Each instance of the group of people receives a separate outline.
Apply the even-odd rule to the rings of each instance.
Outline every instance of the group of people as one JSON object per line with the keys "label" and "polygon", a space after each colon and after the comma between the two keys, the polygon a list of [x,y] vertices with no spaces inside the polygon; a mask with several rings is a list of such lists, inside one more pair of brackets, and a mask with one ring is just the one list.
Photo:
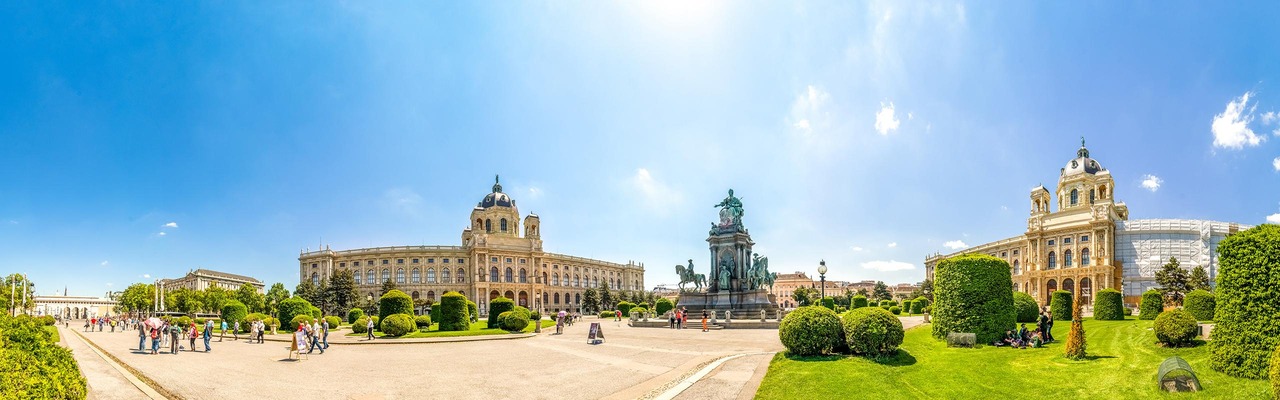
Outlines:
{"label": "group of people", "polygon": [[147,351],[147,339],[151,340],[150,354],[159,354],[161,347],[168,345],[170,354],[178,354],[180,347],[180,337],[185,335],[190,341],[188,351],[196,351],[196,339],[203,336],[204,352],[211,352],[210,342],[214,328],[213,321],[209,319],[201,331],[193,321],[184,327],[164,320],[159,326],[151,326],[146,323],[140,322],[136,323],[137,330],[139,337],[139,351]]}
{"label": "group of people", "polygon": [[683,329],[686,321],[687,323],[687,308],[681,308],[670,311],[672,312],[669,315],[669,328],[674,329]]}
{"label": "group of people", "polygon": [[[310,354],[319,348],[322,355],[329,346],[327,339],[330,327],[327,321],[322,318],[315,321],[310,325],[304,322],[300,322],[297,331],[304,332],[309,343],[309,348],[306,354]],[[307,343],[299,343],[298,351],[301,352],[303,346],[307,346]],[[369,328],[369,332],[372,332],[372,328]],[[369,336],[371,341],[372,335]]]}
{"label": "group of people", "polygon": [[115,332],[116,325],[122,322],[117,319],[107,318],[99,318],[96,317],[92,318],[85,319],[84,331],[86,332],[93,331],[94,327],[100,332],[109,327],[110,331]]}
{"label": "group of people", "polygon": [[571,314],[566,311],[560,311],[555,315],[556,325],[556,334],[563,334],[563,330],[566,325],[571,326],[575,320],[582,318],[579,313],[575,313]]}
{"label": "group of people", "polygon": [[1036,324],[1036,328],[1029,331],[1025,322],[1015,329],[1007,330],[1003,336],[992,343],[995,346],[1007,346],[1022,349],[1029,347],[1037,348],[1054,341],[1052,334],[1053,319],[1051,311],[1043,311],[1039,314]]}

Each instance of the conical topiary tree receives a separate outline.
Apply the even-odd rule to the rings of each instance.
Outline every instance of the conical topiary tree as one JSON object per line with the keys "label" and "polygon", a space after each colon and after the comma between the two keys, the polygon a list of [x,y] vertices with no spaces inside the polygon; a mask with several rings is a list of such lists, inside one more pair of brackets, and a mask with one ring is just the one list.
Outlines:
{"label": "conical topiary tree", "polygon": [[1075,360],[1082,360],[1086,358],[1086,343],[1085,334],[1082,323],[1082,310],[1081,306],[1078,302],[1074,307],[1072,320],[1065,347],[1065,355],[1068,359]]}

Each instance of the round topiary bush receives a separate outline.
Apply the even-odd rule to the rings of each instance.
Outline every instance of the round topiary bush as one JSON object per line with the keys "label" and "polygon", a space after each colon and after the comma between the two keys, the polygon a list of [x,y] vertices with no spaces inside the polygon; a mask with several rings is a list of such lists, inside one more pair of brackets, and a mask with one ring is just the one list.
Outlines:
{"label": "round topiary bush", "polygon": [[911,314],[922,314],[925,310],[929,303],[928,299],[922,296],[912,301],[911,306]]}
{"label": "round topiary bush", "polygon": [[655,303],[655,313],[661,316],[674,309],[674,304],[669,299],[663,298],[659,298]]}
{"label": "round topiary bush", "polygon": [[902,308],[898,306],[891,306],[888,311],[893,315],[900,315],[901,313]]}
{"label": "round topiary bush", "polygon": [[1153,329],[1157,338],[1160,343],[1170,347],[1179,347],[1191,344],[1197,333],[1197,323],[1194,316],[1182,309],[1173,309],[1161,313],[1154,321]]}
{"label": "round topiary bush", "polygon": [[324,321],[328,323],[331,330],[336,328],[340,325],[341,321],[340,317],[334,316],[324,316]]}
{"label": "round topiary bush", "polygon": [[868,300],[865,296],[857,295],[852,298],[851,303],[851,308],[855,309],[869,306],[868,305]]}
{"label": "round topiary bush", "polygon": [[514,302],[510,299],[503,297],[498,297],[490,302],[488,314],[488,328],[495,328],[500,326],[499,315],[504,312],[514,310],[515,306]]}
{"label": "round topiary bush", "polygon": [[389,315],[380,322],[379,330],[388,336],[399,337],[414,331],[415,327],[414,317],[408,314],[397,313]]}
{"label": "round topiary bush", "polygon": [[842,325],[846,342],[851,352],[858,354],[877,356],[889,354],[895,352],[904,339],[904,330],[900,320],[891,314],[892,309],[887,312],[879,308],[870,307],[851,310],[843,316]]}
{"label": "round topiary bush", "polygon": [[443,331],[465,331],[470,329],[470,324],[473,319],[469,314],[468,300],[460,293],[451,291],[442,295],[440,305],[441,310],[438,330]]}
{"label": "round topiary bush", "polygon": [[1139,320],[1154,320],[1163,310],[1163,295],[1158,291],[1151,289],[1142,294],[1139,307]]}
{"label": "round topiary bush", "polygon": [[643,307],[633,307],[628,311],[630,312],[629,316],[634,319],[641,319],[645,316],[643,315],[649,311]]}
{"label": "round topiary bush", "polygon": [[779,326],[779,334],[780,340],[788,350],[789,354],[799,356],[809,356],[833,353],[837,349],[844,347],[845,338],[840,319],[834,311],[821,306],[804,306],[786,314]]}
{"label": "round topiary bush", "polygon": [[388,316],[395,314],[404,314],[410,316],[410,322],[412,322],[412,317],[414,314],[414,308],[413,299],[407,294],[399,290],[393,289],[382,296],[379,300],[379,319],[385,321]]}
{"label": "round topiary bush", "polygon": [[499,327],[500,329],[512,332],[519,332],[526,328],[530,322],[530,316],[528,311],[522,307],[510,311],[506,311],[500,314],[498,320]]}
{"label": "round topiary bush", "polygon": [[363,310],[359,308],[353,308],[347,312],[347,321],[349,324],[353,324],[359,319],[365,315]]}
{"label": "round topiary bush", "polygon": [[530,321],[539,321],[543,318],[540,312],[536,310],[529,310],[530,317]]}
{"label": "round topiary bush", "polygon": [[177,318],[173,321],[173,325],[185,328],[192,324],[193,320],[189,317],[185,316],[182,316]]}
{"label": "round topiary bush", "polygon": [[271,329],[273,327],[280,327],[280,320],[276,318],[272,317],[269,317],[263,320],[265,324],[267,329]]}
{"label": "round topiary bush", "polygon": [[1061,290],[1051,293],[1050,310],[1054,321],[1067,321],[1071,320],[1074,307],[1072,293]]}
{"label": "round topiary bush", "polygon": [[631,308],[635,306],[635,305],[631,303],[626,301],[622,301],[617,304],[616,307],[618,311],[621,311],[624,316],[629,316],[630,314],[629,312]]}
{"label": "round topiary bush", "polygon": [[603,319],[610,318],[615,318],[616,316],[615,311],[601,311],[599,315],[599,318]]}
{"label": "round topiary bush", "polygon": [[1211,368],[1229,375],[1253,379],[1266,378],[1271,353],[1280,343],[1280,254],[1280,225],[1263,224],[1242,232],[1229,235],[1218,244],[1219,263],[1216,290],[1215,326],[1212,334]]}
{"label": "round topiary bush", "polygon": [[932,333],[935,338],[944,339],[950,333],[975,333],[977,343],[990,343],[1000,337],[1015,324],[1015,313],[1013,302],[1011,269],[1006,261],[992,256],[976,254],[953,257],[942,261],[935,267],[934,300],[932,306]]}
{"label": "round topiary bush", "polygon": [[1017,322],[1026,323],[1032,323],[1036,322],[1039,316],[1039,307],[1034,298],[1029,294],[1022,292],[1013,292],[1013,302],[1015,310]]}
{"label": "round topiary bush", "polygon": [[835,299],[832,297],[828,296],[821,299],[821,305],[826,308],[834,310],[835,308]]}
{"label": "round topiary bush", "polygon": [[374,315],[369,317],[373,320],[375,327],[376,330],[380,325],[380,319],[382,319],[378,316]]}
{"label": "round topiary bush", "polygon": [[353,322],[351,326],[353,333],[362,334],[367,333],[367,325],[369,318],[368,316],[362,316]]}
{"label": "round topiary bush", "polygon": [[244,304],[236,300],[230,300],[225,302],[221,310],[221,319],[231,324],[237,321],[242,321],[248,314],[248,309]]}
{"label": "round topiary bush", "polygon": [[1124,320],[1123,296],[1121,292],[1115,289],[1108,288],[1098,292],[1095,297],[1093,314],[1096,320]]}
{"label": "round topiary bush", "polygon": [[302,315],[297,315],[290,319],[290,323],[286,329],[289,330],[296,330],[300,324],[304,323],[309,326],[315,322],[315,318],[308,314],[304,314]]}
{"label": "round topiary bush", "polygon": [[471,322],[473,323],[478,322],[479,315],[478,310],[478,305],[474,301],[468,300],[466,302],[467,311]]}
{"label": "round topiary bush", "polygon": [[[269,316],[261,313],[249,313],[242,319],[241,324],[241,332],[246,333],[250,331],[252,323],[259,321],[265,321],[269,319]],[[268,330],[271,325],[267,325]]]}
{"label": "round topiary bush", "polygon": [[416,328],[423,331],[428,330],[432,324],[432,317],[429,315],[422,315],[414,317],[414,320]]}
{"label": "round topiary bush", "polygon": [[1184,297],[1184,309],[1200,321],[1213,321],[1216,304],[1214,293],[1203,290],[1197,289],[1190,292]]}
{"label": "round topiary bush", "polygon": [[[278,312],[279,320],[292,322],[296,316],[301,315],[311,316],[310,312],[311,304],[306,300],[298,296],[294,296],[282,301],[278,306]],[[297,323],[286,326],[279,327],[290,332],[297,327]]]}

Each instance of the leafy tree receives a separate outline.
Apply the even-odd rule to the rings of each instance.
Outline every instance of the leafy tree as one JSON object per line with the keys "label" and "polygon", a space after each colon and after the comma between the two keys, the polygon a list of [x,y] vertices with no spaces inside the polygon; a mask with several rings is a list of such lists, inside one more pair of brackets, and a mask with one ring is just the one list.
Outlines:
{"label": "leafy tree", "polygon": [[1210,280],[1207,272],[1204,266],[1197,266],[1191,271],[1188,282],[1189,291],[1198,290],[1212,291]]}
{"label": "leafy tree", "polygon": [[868,297],[870,296],[870,292],[865,289],[867,288],[859,288],[856,292],[856,294],[864,297]]}
{"label": "leafy tree", "polygon": [[330,298],[329,284],[327,278],[321,279],[320,283],[312,294],[312,298],[307,299],[315,306],[321,310],[322,314],[332,314],[331,311],[332,302]]}
{"label": "leafy tree", "polygon": [[392,290],[398,290],[398,288],[394,281],[387,279],[382,283],[381,290],[382,295],[384,295]]}
{"label": "leafy tree", "polygon": [[1175,257],[1171,257],[1168,263],[1164,264],[1161,270],[1157,272],[1155,277],[1157,282],[1160,286],[1160,290],[1168,303],[1175,305],[1181,305],[1184,294],[1189,291],[1189,284],[1187,272],[1179,266],[1179,262]]}
{"label": "leafy tree", "polygon": [[143,312],[150,311],[154,303],[155,288],[152,284],[139,283],[135,283],[126,288],[120,295],[117,301],[121,312]]}
{"label": "leafy tree", "polygon": [[583,292],[582,303],[583,313],[599,313],[600,299],[596,290],[592,288],[586,290]]}
{"label": "leafy tree", "polygon": [[282,283],[274,283],[266,294],[265,299],[266,302],[265,307],[273,316],[277,311],[280,304],[285,300],[292,296]]}
{"label": "leafy tree", "polygon": [[920,287],[921,295],[925,296],[928,300],[933,301],[934,282],[930,279],[927,279],[921,283]]}
{"label": "leafy tree", "polygon": [[318,289],[310,280],[305,280],[296,286],[292,296],[296,297],[300,297],[306,300],[313,305],[312,301],[315,297]]}
{"label": "leafy tree", "polygon": [[599,291],[600,297],[600,310],[609,310],[614,309],[615,300],[612,293],[610,292],[608,282],[603,280]]}
{"label": "leafy tree", "polygon": [[211,285],[204,290],[202,301],[203,307],[199,309],[202,311],[221,312],[221,311],[227,300],[232,299],[232,294],[222,287],[215,285]]}
{"label": "leafy tree", "polygon": [[873,293],[873,297],[878,300],[892,300],[892,296],[888,289],[887,285],[882,281],[877,281],[874,288]]}
{"label": "leafy tree", "polygon": [[327,290],[329,293],[327,297],[331,301],[335,315],[343,314],[353,306],[354,306],[359,296],[354,281],[354,275],[352,271],[348,270],[341,270],[336,273],[328,284]]}
{"label": "leafy tree", "polygon": [[812,305],[814,304],[819,294],[816,289],[805,287],[798,287],[793,291],[792,296],[797,305],[802,307]]}
{"label": "leafy tree", "polygon": [[264,295],[258,293],[256,288],[252,285],[246,283],[241,285],[234,293],[234,297],[248,308],[249,312],[261,312],[266,309]]}
{"label": "leafy tree", "polygon": [[[25,278],[20,274],[14,274],[7,276],[3,281],[3,285],[4,289],[0,295],[0,299],[3,299],[3,303],[6,311],[13,307],[30,310],[35,307],[34,292],[34,284]],[[24,303],[23,299],[24,297],[22,292],[25,288],[26,293]],[[17,289],[11,293],[11,289],[15,288],[15,284]]]}

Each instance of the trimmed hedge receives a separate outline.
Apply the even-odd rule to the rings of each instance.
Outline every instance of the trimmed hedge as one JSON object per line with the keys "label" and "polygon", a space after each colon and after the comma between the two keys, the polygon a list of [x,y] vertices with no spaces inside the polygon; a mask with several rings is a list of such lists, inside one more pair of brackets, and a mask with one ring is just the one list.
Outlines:
{"label": "trimmed hedge", "polygon": [[248,314],[248,309],[244,304],[236,300],[227,300],[221,310],[221,319],[228,322],[229,324],[234,325],[234,322],[243,321]]}
{"label": "trimmed hedge", "polygon": [[523,307],[517,306],[512,310],[501,313],[498,317],[498,328],[512,332],[519,332],[526,328],[530,322],[530,314],[529,310]]}
{"label": "trimmed hedge", "polygon": [[1280,225],[1265,224],[1230,235],[1218,244],[1219,263],[1216,290],[1215,327],[1213,331],[1211,365],[1213,369],[1232,376],[1259,379],[1266,377],[1271,354],[1280,343],[1280,254]]}
{"label": "trimmed hedge", "polygon": [[499,297],[492,300],[489,305],[487,328],[495,328],[500,326],[499,316],[504,312],[515,310],[515,303],[510,299],[503,297]]}
{"label": "trimmed hedge", "polygon": [[1051,294],[1050,309],[1054,321],[1068,321],[1072,319],[1073,307],[1073,293],[1062,290],[1058,290]]}
{"label": "trimmed hedge", "polygon": [[779,326],[779,338],[790,354],[798,356],[808,356],[834,353],[838,349],[843,347],[845,342],[841,319],[832,310],[819,306],[804,306],[786,314]]}
{"label": "trimmed hedge", "polygon": [[655,313],[661,316],[674,309],[675,305],[669,299],[665,298],[659,298],[655,303]]}
{"label": "trimmed hedge", "polygon": [[1197,323],[1195,317],[1187,311],[1180,309],[1173,309],[1161,313],[1154,321],[1153,329],[1157,339],[1160,343],[1170,347],[1179,347],[1191,344],[1197,333]]}
{"label": "trimmed hedge", "polygon": [[415,326],[414,317],[409,314],[398,313],[389,315],[381,321],[379,330],[388,336],[398,337],[409,333],[415,331]]}
{"label": "trimmed hedge", "polygon": [[922,314],[925,310],[929,303],[928,299],[923,296],[911,301],[910,314]]}
{"label": "trimmed hedge", "polygon": [[898,306],[892,306],[887,310],[893,315],[900,315],[902,310],[902,308]]}
{"label": "trimmed hedge", "polygon": [[598,318],[605,319],[607,318],[610,319],[616,318],[616,312],[611,310],[607,311],[601,311]]}
{"label": "trimmed hedge", "polygon": [[1184,309],[1187,311],[1199,321],[1213,321],[1216,303],[1214,294],[1204,290],[1197,289],[1190,292],[1184,297]]}
{"label": "trimmed hedge", "polygon": [[887,312],[879,308],[868,307],[853,310],[845,314],[841,322],[848,348],[852,353],[857,354],[877,356],[894,353],[904,340],[904,330],[901,322],[898,318],[891,314],[893,307]]}
{"label": "trimmed hedge", "polygon": [[478,312],[478,305],[473,301],[467,299],[466,305],[469,317],[471,323],[475,323],[478,322],[479,313]]}
{"label": "trimmed hedge", "polygon": [[1014,292],[1013,295],[1016,322],[1025,323],[1032,323],[1037,322],[1039,315],[1039,306],[1031,295],[1023,292]]}
{"label": "trimmed hedge", "polygon": [[1115,289],[1108,288],[1100,291],[1096,294],[1094,304],[1094,320],[1124,320],[1123,296],[1121,292]]}
{"label": "trimmed hedge", "polygon": [[308,314],[294,316],[290,321],[287,330],[293,331],[297,329],[300,324],[305,322],[308,326],[315,322],[315,318]]}
{"label": "trimmed hedge", "polygon": [[1273,394],[1273,399],[1280,399],[1280,346],[1278,346],[1272,355],[1270,369],[1270,378]]}
{"label": "trimmed hedge", "polygon": [[432,317],[429,315],[421,315],[414,318],[415,326],[420,330],[428,330],[432,324]]}
{"label": "trimmed hedge", "polygon": [[641,307],[633,307],[629,310],[630,312],[629,317],[640,319],[644,317],[644,314],[648,312],[647,308]]}
{"label": "trimmed hedge", "polygon": [[353,333],[363,334],[367,332],[367,325],[369,318],[368,316],[362,316],[354,321],[351,326]]}
{"label": "trimmed hedge", "polygon": [[70,350],[57,344],[53,333],[44,327],[44,321],[25,315],[14,317],[3,315],[0,319],[0,398],[7,399],[84,399],[87,395],[87,385]]}
{"label": "trimmed hedge", "polygon": [[821,304],[824,308],[825,307],[834,311],[835,309],[835,299],[832,297],[828,296],[821,299]]}
{"label": "trimmed hedge", "polygon": [[1013,305],[1011,268],[1004,260],[987,255],[971,254],[953,257],[939,262],[935,269],[934,293],[932,334],[935,338],[945,339],[948,333],[975,333],[978,343],[990,343],[1000,337],[1015,324],[1015,312]]}
{"label": "trimmed hedge", "polygon": [[324,316],[324,321],[328,322],[330,330],[336,329],[340,325],[341,321],[340,317],[334,316]]}
{"label": "trimmed hedge", "polygon": [[[278,310],[279,320],[293,322],[296,316],[303,315],[311,317],[310,311],[311,305],[308,301],[298,296],[294,296],[282,301],[278,306]],[[279,327],[287,331],[293,331],[297,326],[296,322],[291,325],[287,325]]]}
{"label": "trimmed hedge", "polygon": [[868,306],[868,300],[865,296],[857,295],[852,298],[851,303],[851,308],[854,309],[860,308]]}
{"label": "trimmed hedge", "polygon": [[469,312],[469,305],[473,304],[460,293],[451,291],[444,294],[441,298],[440,309],[441,309],[438,329],[441,331],[465,331],[470,329],[470,324],[473,319]]}
{"label": "trimmed hedge", "polygon": [[319,319],[323,317],[323,315],[322,310],[321,310],[313,305],[313,306],[309,307],[308,310],[309,314],[315,319]]}
{"label": "trimmed hedge", "polygon": [[1139,309],[1139,315],[1138,319],[1143,320],[1154,320],[1163,310],[1163,295],[1158,291],[1152,289],[1142,294]]}
{"label": "trimmed hedge", "polygon": [[[261,313],[251,313],[241,320],[241,333],[247,333],[251,330],[251,326],[253,322],[260,321],[266,322],[270,317],[266,315]],[[270,324],[267,322],[267,328],[270,329]]]}
{"label": "trimmed hedge", "polygon": [[365,315],[363,310],[359,308],[353,308],[347,312],[347,321],[349,324],[353,324],[359,319]]}
{"label": "trimmed hedge", "polygon": [[635,306],[634,304],[627,301],[622,301],[616,304],[617,311],[621,311],[624,316],[630,316],[629,310]]}
{"label": "trimmed hedge", "polygon": [[412,322],[412,317],[414,314],[414,308],[413,299],[407,294],[402,291],[393,289],[382,296],[379,300],[379,319],[385,321],[390,315],[399,314],[404,314],[410,316],[409,320]]}

